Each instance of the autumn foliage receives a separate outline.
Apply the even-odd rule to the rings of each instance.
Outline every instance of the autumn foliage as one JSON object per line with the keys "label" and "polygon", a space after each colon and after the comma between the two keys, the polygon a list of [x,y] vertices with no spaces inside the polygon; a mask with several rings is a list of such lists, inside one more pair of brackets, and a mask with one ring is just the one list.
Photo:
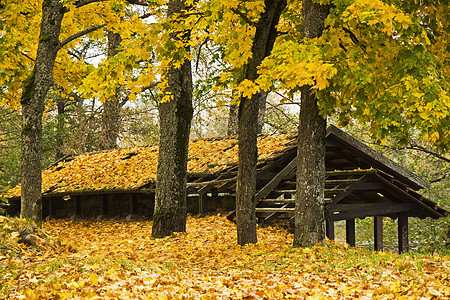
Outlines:
{"label": "autumn foliage", "polygon": [[450,297],[450,256],[443,257],[436,254],[427,256],[400,255],[389,252],[376,252],[350,248],[346,245],[329,242],[309,248],[292,248],[292,236],[285,229],[277,227],[258,228],[258,243],[244,246],[236,246],[235,225],[222,216],[217,215],[198,219],[189,216],[187,223],[187,232],[160,239],[152,239],[149,234],[152,221],[131,222],[105,221],[100,222],[82,221],[52,220],[43,224],[43,231],[48,235],[44,243],[33,247],[18,242],[18,233],[27,223],[23,220],[0,217],[0,232],[2,244],[0,256],[0,298],[19,299],[82,299],[279,299],[395,299],[440,299]]}
{"label": "autumn foliage", "polygon": [[[122,149],[85,154],[58,163],[44,171],[42,175],[42,193],[55,192],[72,192],[108,190],[126,190],[139,188],[146,184],[155,182],[156,177],[158,150],[157,145],[147,147],[139,147],[132,149]],[[236,138],[227,138],[225,139],[215,139],[191,141],[189,148],[188,173],[192,175],[199,174],[213,174],[238,165],[238,143]],[[258,144],[260,151],[258,158],[260,163],[280,154],[295,143],[294,136],[287,134],[260,137]],[[20,185],[9,191],[8,196],[12,197],[20,195]]]}

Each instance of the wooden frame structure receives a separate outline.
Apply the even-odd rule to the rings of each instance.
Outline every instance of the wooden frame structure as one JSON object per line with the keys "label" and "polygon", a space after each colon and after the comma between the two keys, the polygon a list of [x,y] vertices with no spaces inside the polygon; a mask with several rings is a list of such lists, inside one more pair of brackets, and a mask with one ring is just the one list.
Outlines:
{"label": "wooden frame structure", "polygon": [[[355,218],[374,217],[374,250],[383,250],[383,217],[398,219],[399,233],[399,252],[408,251],[408,217],[424,218],[430,217],[435,219],[446,216],[449,212],[421,195],[418,191],[429,187],[429,183],[375,151],[361,142],[334,126],[329,126],[327,130],[326,147],[325,213],[327,237],[334,240],[334,221],[346,220],[346,240],[351,246],[355,246]],[[267,159],[261,159],[257,166],[257,199],[256,211],[258,220],[265,223],[281,218],[293,219],[295,207],[296,181],[296,137],[292,136],[283,141],[282,151],[275,152]],[[57,207],[66,202],[75,216],[83,215],[83,207],[87,202],[88,197],[96,197],[98,202],[95,213],[102,216],[115,215],[119,210],[131,216],[143,214],[143,206],[149,213],[154,203],[155,184],[154,180],[130,189],[117,188],[85,191],[55,192],[53,187],[59,186],[57,181],[43,194],[45,215],[53,215]],[[233,197],[236,189],[237,163],[222,166],[216,172],[189,173],[187,186],[191,209],[195,205],[194,211],[202,214],[208,211],[213,201],[225,196]],[[121,160],[138,157],[136,153],[130,151]],[[238,145],[234,142],[220,151],[226,152]],[[119,205],[111,204],[116,197],[121,197]],[[17,203],[11,198],[12,207],[17,209]],[[234,211],[228,217],[233,221]],[[156,164],[154,160],[147,164]]]}

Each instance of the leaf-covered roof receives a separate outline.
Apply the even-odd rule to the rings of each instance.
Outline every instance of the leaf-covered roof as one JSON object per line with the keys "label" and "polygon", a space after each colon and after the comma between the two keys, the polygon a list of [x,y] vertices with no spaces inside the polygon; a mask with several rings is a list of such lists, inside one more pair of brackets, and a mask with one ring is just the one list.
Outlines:
{"label": "leaf-covered roof", "polygon": [[[62,193],[109,190],[132,190],[155,182],[156,178],[158,151],[158,146],[130,148],[84,154],[60,162],[43,171],[42,176],[42,193]],[[211,139],[191,141],[189,146],[188,171],[189,175],[214,174],[220,172],[237,165],[238,161],[238,143],[236,138],[227,138],[223,139]],[[289,134],[279,135],[263,136],[258,139],[258,161],[262,162],[278,156],[284,150],[292,146],[295,141],[295,137]],[[8,192],[8,197],[20,197],[20,184]]]}

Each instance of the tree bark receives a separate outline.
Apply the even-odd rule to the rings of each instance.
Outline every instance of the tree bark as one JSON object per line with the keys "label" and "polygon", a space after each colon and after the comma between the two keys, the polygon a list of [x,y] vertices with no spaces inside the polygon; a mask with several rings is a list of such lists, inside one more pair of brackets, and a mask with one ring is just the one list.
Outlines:
{"label": "tree bark", "polygon": [[24,83],[21,99],[23,121],[22,124],[22,143],[21,150],[22,154],[21,169],[21,215],[36,222],[39,226],[42,222],[41,173],[42,139],[42,120],[45,103],[45,98],[48,91],[53,82],[52,72],[57,53],[59,49],[59,36],[65,9],[59,0],[49,0],[43,2],[42,9],[42,16],[39,40],[35,64],[32,73]]}
{"label": "tree bark", "polygon": [[[236,212],[237,234],[238,244],[257,243],[255,205],[256,183],[257,147],[258,115],[260,94],[258,93],[249,98],[241,97],[239,107],[239,160],[236,199]],[[265,0],[265,11],[261,16],[256,26],[256,30],[252,50],[252,57],[247,66],[245,79],[253,81],[258,78],[258,67],[266,56],[270,55],[277,35],[276,29],[281,13],[287,4],[287,0]]]}
{"label": "tree bark", "polygon": [[[159,107],[160,119],[160,137],[157,176],[155,203],[155,208],[153,218],[152,237],[162,237],[170,235],[174,232],[182,232],[186,230],[186,192],[188,147],[191,121],[193,116],[192,95],[192,77],[190,60],[186,59],[180,68],[171,67],[166,75],[168,82],[167,90],[173,97],[172,101],[161,103]],[[175,14],[182,13],[186,8],[184,1],[178,0],[171,0],[168,5],[168,16]],[[171,37],[176,40],[180,35],[185,43],[190,39],[190,32],[174,32]],[[189,53],[189,46],[185,47]]]}
{"label": "tree bark", "polygon": [[[101,142],[101,149],[113,149],[117,148],[117,141],[119,133],[120,125],[120,111],[121,107],[120,94],[120,89],[118,86],[116,89],[114,98],[110,100],[104,102],[103,107],[102,119]],[[120,34],[109,31],[107,32],[108,42],[108,46],[107,57],[110,58],[114,56],[119,53],[118,47],[119,47],[122,40]]]}
{"label": "tree bark", "polygon": [[227,132],[227,136],[237,136],[238,132],[238,105],[235,103],[234,103],[230,105],[228,120]]}
{"label": "tree bark", "polygon": [[258,122],[257,135],[262,134],[263,127],[265,122],[266,106],[266,104],[268,93],[267,91],[261,91],[259,95],[259,99],[258,118]]}
{"label": "tree bark", "polygon": [[[324,196],[325,174],[325,154],[326,120],[320,116],[316,98],[310,86],[303,86],[301,89],[301,100],[298,141],[297,166],[297,190],[295,210],[295,217],[294,246],[308,247],[324,240],[325,236],[324,229]],[[305,38],[312,38],[319,37],[322,33],[324,25],[324,20],[328,16],[330,7],[328,6],[316,4],[311,0],[303,0],[303,16],[302,33]]]}
{"label": "tree bark", "polygon": [[64,139],[65,117],[65,99],[61,97],[58,96],[57,105],[57,125],[56,132],[57,130],[56,137],[56,147],[55,160],[57,161],[63,158],[64,156],[63,146],[64,144]]}

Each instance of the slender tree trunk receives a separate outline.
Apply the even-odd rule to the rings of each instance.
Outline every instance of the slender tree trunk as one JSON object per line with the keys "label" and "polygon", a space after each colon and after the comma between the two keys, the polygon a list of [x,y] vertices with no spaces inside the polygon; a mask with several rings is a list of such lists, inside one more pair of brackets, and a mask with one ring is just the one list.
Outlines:
{"label": "slender tree trunk", "polygon": [[268,93],[267,91],[261,91],[259,95],[259,99],[258,118],[258,124],[257,133],[258,135],[262,133],[263,128],[265,121],[266,108],[266,104]]}
{"label": "slender tree trunk", "polygon": [[[308,247],[324,240],[325,235],[324,230],[324,197],[325,171],[325,154],[326,120],[320,116],[316,98],[309,85],[301,87],[301,101],[298,142],[297,165],[297,190],[295,210],[295,221],[294,246]],[[328,16],[330,7],[315,3],[311,0],[303,0],[303,22],[302,33],[305,38],[312,38],[319,37],[322,33],[324,25],[324,20]]]}
{"label": "slender tree trunk", "polygon": [[[121,107],[120,98],[120,88],[118,87],[115,92],[115,96],[113,99],[106,101],[103,105],[102,123],[101,138],[101,149],[112,149],[117,148],[117,142],[120,126],[120,111]],[[118,47],[119,47],[122,40],[120,34],[109,31],[107,32],[108,42],[108,51],[107,55],[109,59],[119,53]]]}
{"label": "slender tree trunk", "polygon": [[[162,237],[170,235],[174,232],[182,232],[186,230],[186,192],[188,147],[191,121],[193,116],[192,95],[192,82],[191,63],[187,58],[182,66],[178,68],[171,67],[167,74],[168,83],[167,92],[172,93],[173,99],[169,102],[161,103],[159,107],[160,117],[160,137],[155,201],[155,209],[153,218],[152,237]],[[171,0],[168,5],[168,16],[178,13],[182,13],[186,8],[184,1],[178,0]],[[176,39],[179,33],[185,43],[190,39],[190,32],[174,32],[171,38]]]}
{"label": "slender tree trunk", "polygon": [[41,174],[42,138],[42,120],[45,103],[44,103],[46,95],[53,82],[52,72],[59,46],[59,37],[62,19],[64,15],[64,8],[62,3],[58,0],[49,0],[43,2],[42,9],[42,17],[39,40],[35,65],[32,74],[24,83],[21,100],[23,120],[22,127],[22,143],[21,150],[22,154],[21,169],[21,215],[26,218],[33,220],[40,225],[42,221]]}
{"label": "slender tree trunk", "polygon": [[[236,197],[236,212],[237,234],[238,244],[257,243],[255,205],[256,183],[257,147],[258,115],[260,94],[254,94],[251,99],[242,97],[240,100],[239,111],[239,158],[238,175]],[[287,4],[287,0],[265,0],[265,11],[261,16],[256,26],[256,30],[252,50],[252,57],[249,62],[247,67],[245,79],[254,81],[258,78],[257,69],[263,59],[271,53],[277,34],[276,29],[281,13]]]}
{"label": "slender tree trunk", "polygon": [[56,147],[55,160],[57,161],[64,157],[63,144],[64,146],[64,138],[65,116],[65,99],[61,97],[58,96],[57,107],[57,126],[56,131],[57,129],[56,138]]}
{"label": "slender tree trunk", "polygon": [[[227,131],[227,136],[234,136],[238,135],[238,104],[231,104],[229,111]],[[264,121],[266,109],[266,102],[268,93],[266,91],[262,91],[259,95],[259,101],[258,99],[259,104],[258,113],[258,120],[257,135],[261,134],[264,125]]]}
{"label": "slender tree trunk", "polygon": [[238,132],[238,105],[235,103],[234,103],[230,105],[228,121],[227,134],[227,136],[237,136]]}

